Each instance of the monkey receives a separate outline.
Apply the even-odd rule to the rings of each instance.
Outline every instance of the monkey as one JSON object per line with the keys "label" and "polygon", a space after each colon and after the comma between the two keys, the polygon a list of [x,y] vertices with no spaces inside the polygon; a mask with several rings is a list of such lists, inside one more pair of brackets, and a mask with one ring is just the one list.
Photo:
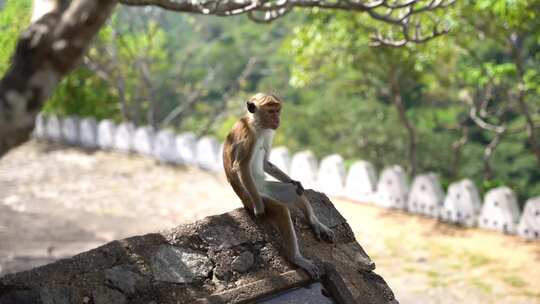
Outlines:
{"label": "monkey", "polygon": [[[302,256],[298,247],[298,243],[291,217],[290,208],[295,205],[299,207],[310,225],[315,235],[318,240],[324,239],[330,242],[334,241],[333,231],[320,222],[314,213],[309,201],[304,193],[304,188],[300,182],[292,179],[269,161],[269,155],[275,130],[280,126],[280,117],[282,106],[282,100],[274,94],[257,93],[246,101],[247,114],[238,120],[226,138],[223,149],[223,164],[226,176],[228,181],[246,209],[255,216],[267,219],[280,233],[284,241],[284,251],[289,261],[305,270],[313,278],[318,279],[320,275],[318,267],[311,261]],[[266,180],[265,172],[277,179],[279,181],[270,181]]]}

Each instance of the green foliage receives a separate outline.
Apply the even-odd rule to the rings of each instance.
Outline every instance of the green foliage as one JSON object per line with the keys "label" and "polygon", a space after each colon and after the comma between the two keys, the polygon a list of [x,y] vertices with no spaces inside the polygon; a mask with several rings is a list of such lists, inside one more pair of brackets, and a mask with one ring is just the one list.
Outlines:
{"label": "green foliage", "polygon": [[[120,7],[108,24],[100,32],[83,65],[62,82],[45,108],[47,112],[132,120],[137,123],[172,127],[179,131],[189,130],[199,134],[211,134],[223,139],[239,116],[244,115],[244,101],[256,91],[277,92],[285,101],[282,126],[275,136],[275,145],[287,145],[293,152],[311,148],[319,158],[335,152],[341,154],[349,164],[358,159],[370,160],[379,170],[392,163],[411,168],[408,157],[410,138],[397,109],[395,96],[399,95],[403,103],[405,116],[413,127],[416,137],[417,172],[433,171],[439,173],[444,186],[463,177],[473,178],[483,192],[500,185],[508,185],[518,192],[521,201],[540,194],[540,169],[529,139],[526,113],[535,124],[539,143],[540,133],[540,0],[459,0],[451,9],[435,13],[453,27],[451,33],[424,44],[409,44],[401,48],[370,48],[370,34],[375,27],[399,39],[399,32],[362,14],[314,9],[291,14],[268,25],[253,24],[244,17],[216,18],[179,14],[153,9],[136,9]],[[30,0],[8,0],[0,14],[0,71],[5,71],[17,37],[28,21]],[[477,105],[477,116],[486,123],[503,127],[505,131],[489,162],[484,162],[486,147],[495,137],[495,133],[479,126],[470,117],[471,105]],[[455,148],[463,137],[464,129],[468,131],[467,141],[460,150]],[[434,22],[428,18],[420,17],[427,29]],[[526,104],[528,111],[522,109],[520,100]]]}
{"label": "green foliage", "polygon": [[19,34],[23,31],[28,24],[31,12],[31,0],[7,0],[2,7],[0,5],[0,33],[2,33],[0,36],[0,74],[4,74],[8,68],[11,55],[14,51]]}
{"label": "green foliage", "polygon": [[49,100],[45,105],[43,111],[47,113],[52,113],[66,115],[77,115],[82,117],[87,116],[95,117],[96,119],[111,118],[118,120],[120,119],[117,99],[111,93],[109,87],[100,79],[94,75],[94,73],[84,68],[78,68],[62,81]]}
{"label": "green foliage", "polygon": [[[290,84],[304,91],[317,91],[311,95],[326,99],[324,103],[313,102],[320,109],[330,108],[332,114],[322,109],[324,123],[298,141],[302,145],[312,146],[319,155],[327,154],[329,149],[337,150],[345,156],[365,158],[380,166],[392,163],[403,163],[406,167],[407,141],[403,126],[394,115],[393,119],[377,119],[368,102],[351,103],[350,100],[372,100],[382,112],[390,113],[394,111],[389,93],[392,73],[396,74],[408,118],[415,128],[418,172],[433,171],[440,173],[444,184],[461,177],[474,178],[484,191],[502,184],[509,185],[519,193],[521,199],[540,194],[539,164],[532,152],[526,131],[526,121],[518,103],[521,90],[525,92],[522,96],[529,109],[528,113],[536,124],[540,123],[538,55],[539,41],[538,1],[462,1],[447,15],[454,27],[454,33],[422,45],[409,45],[400,49],[369,48],[366,30],[371,21],[363,15],[317,11],[310,15],[309,23],[297,27],[285,46],[295,55]],[[510,134],[505,134],[489,162],[493,172],[486,177],[484,158],[484,148],[494,137],[493,133],[478,126],[469,119],[470,102],[485,107],[480,114],[485,122],[506,127]],[[460,126],[470,129],[469,141],[462,147],[457,169],[453,167],[454,154],[452,148],[462,136]],[[381,157],[365,152],[376,146],[374,137],[382,143]],[[305,117],[310,120],[314,118],[306,112],[294,114],[296,124]],[[385,125],[385,129],[379,131],[368,127],[373,124]],[[369,141],[368,147],[356,146],[351,143]],[[354,134],[356,141],[347,136],[339,135],[339,131]],[[334,133],[326,133],[326,123],[330,124]],[[368,115],[367,121],[361,114],[364,110]],[[328,89],[334,86],[340,87],[333,92]],[[347,119],[348,115],[354,115],[357,119]],[[327,148],[331,139],[333,148]],[[345,137],[346,144],[338,140]],[[366,128],[364,133],[358,124]],[[300,134],[296,130],[291,136]]]}

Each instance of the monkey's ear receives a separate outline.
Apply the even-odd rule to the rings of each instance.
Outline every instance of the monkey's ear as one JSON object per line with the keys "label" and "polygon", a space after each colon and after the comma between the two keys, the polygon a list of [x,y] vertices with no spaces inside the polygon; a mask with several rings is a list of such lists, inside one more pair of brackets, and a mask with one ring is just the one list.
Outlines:
{"label": "monkey's ear", "polygon": [[249,101],[246,103],[248,111],[251,113],[255,113],[256,109],[256,107],[254,103],[253,102],[249,102]]}

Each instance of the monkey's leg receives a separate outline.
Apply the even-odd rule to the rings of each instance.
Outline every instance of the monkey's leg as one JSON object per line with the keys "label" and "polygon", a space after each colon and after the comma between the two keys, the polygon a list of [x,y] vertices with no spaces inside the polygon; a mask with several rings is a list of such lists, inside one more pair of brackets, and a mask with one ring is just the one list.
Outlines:
{"label": "monkey's leg", "polygon": [[322,238],[330,242],[334,241],[334,235],[333,231],[319,221],[313,210],[309,201],[304,194],[300,196],[296,193],[296,189],[294,185],[277,182],[267,182],[265,186],[265,190],[268,194],[268,196],[281,202],[286,202],[290,207],[293,203],[300,208],[311,227],[316,237],[320,240]]}
{"label": "monkey's leg", "polygon": [[285,252],[289,260],[293,263],[307,271],[309,275],[315,279],[318,279],[320,275],[318,267],[310,260],[303,257],[299,251],[297,238],[291,218],[289,209],[286,205],[271,198],[264,196],[262,197],[266,208],[266,216],[270,222],[280,233],[283,239]]}
{"label": "monkey's leg", "polygon": [[321,223],[315,214],[307,197],[303,194],[300,196],[296,196],[297,198],[295,201],[304,214],[308,220],[314,232],[317,239],[321,240],[321,238],[327,241],[332,242],[334,241],[334,234],[332,230],[325,225]]}

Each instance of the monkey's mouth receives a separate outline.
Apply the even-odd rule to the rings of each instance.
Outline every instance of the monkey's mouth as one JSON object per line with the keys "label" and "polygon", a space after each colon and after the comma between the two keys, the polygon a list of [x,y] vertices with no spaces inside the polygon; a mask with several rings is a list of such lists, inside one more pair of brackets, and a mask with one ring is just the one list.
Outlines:
{"label": "monkey's mouth", "polygon": [[280,120],[279,119],[277,120],[273,120],[271,124],[271,126],[273,129],[277,129],[278,128],[280,124]]}

